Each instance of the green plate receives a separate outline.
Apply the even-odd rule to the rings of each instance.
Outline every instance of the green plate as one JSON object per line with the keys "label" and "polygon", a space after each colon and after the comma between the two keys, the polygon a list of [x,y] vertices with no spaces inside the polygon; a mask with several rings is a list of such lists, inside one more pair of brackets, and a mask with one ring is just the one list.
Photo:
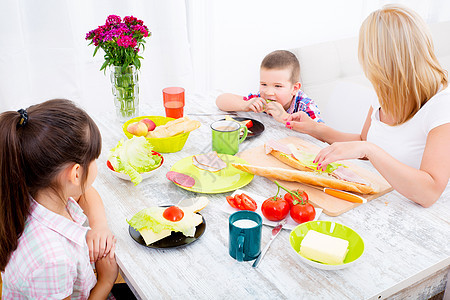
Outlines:
{"label": "green plate", "polygon": [[[328,221],[319,221],[312,221],[300,224],[291,231],[290,236],[290,242],[291,246],[301,260],[306,263],[314,267],[327,270],[335,270],[345,268],[356,262],[357,259],[360,258],[364,251],[364,243],[361,237],[352,229],[339,223]],[[339,265],[331,265],[325,264],[311,260],[299,254],[300,246],[301,243],[306,234],[310,230],[312,230],[335,237],[341,238],[349,241],[349,250],[343,264]]]}
{"label": "green plate", "polygon": [[232,166],[231,163],[249,164],[245,160],[231,155],[223,154],[217,154],[227,165],[227,167],[217,172],[212,172],[200,169],[192,164],[192,156],[184,158],[175,163],[170,170],[188,175],[195,179],[195,185],[189,188],[176,184],[186,190],[199,193],[208,193],[210,194],[227,192],[235,190],[244,186],[251,182],[254,176],[254,175],[237,169]]}

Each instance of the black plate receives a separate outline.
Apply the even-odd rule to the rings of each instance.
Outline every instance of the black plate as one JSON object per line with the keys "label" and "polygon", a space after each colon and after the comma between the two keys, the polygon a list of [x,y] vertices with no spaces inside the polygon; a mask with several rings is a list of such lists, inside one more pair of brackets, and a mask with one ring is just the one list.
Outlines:
{"label": "black plate", "polygon": [[[252,127],[248,128],[249,132],[247,136],[247,138],[259,136],[265,129],[264,125],[259,121],[254,119],[241,117],[233,117],[234,120],[241,122],[241,121],[250,120],[252,121],[253,125]],[[251,134],[250,132],[251,130]]]}
{"label": "black plate", "polygon": [[[172,231],[171,235],[164,238],[151,244],[147,245],[144,240],[140,233],[135,229],[129,225],[129,233],[132,238],[138,243],[144,246],[151,248],[174,248],[184,246],[188,244],[192,243],[202,236],[206,229],[206,225],[204,217],[202,215],[202,223],[196,226],[196,231],[194,237],[187,237],[180,232],[176,232]],[[196,213],[200,215],[200,213]]]}

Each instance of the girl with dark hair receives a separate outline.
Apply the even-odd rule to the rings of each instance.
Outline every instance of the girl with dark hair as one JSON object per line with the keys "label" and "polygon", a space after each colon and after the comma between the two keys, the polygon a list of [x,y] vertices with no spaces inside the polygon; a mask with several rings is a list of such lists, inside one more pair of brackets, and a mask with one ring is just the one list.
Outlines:
{"label": "girl with dark hair", "polygon": [[[0,269],[2,273],[4,299],[30,298],[82,299],[107,298],[119,271],[114,257],[115,241],[107,226],[102,202],[98,194],[91,186],[97,174],[96,160],[101,153],[101,135],[93,120],[81,109],[75,106],[71,101],[55,99],[32,106],[25,110],[3,112],[0,116]],[[83,225],[87,218],[82,209],[86,211],[92,230]],[[95,277],[90,261],[94,261],[99,279]]]}

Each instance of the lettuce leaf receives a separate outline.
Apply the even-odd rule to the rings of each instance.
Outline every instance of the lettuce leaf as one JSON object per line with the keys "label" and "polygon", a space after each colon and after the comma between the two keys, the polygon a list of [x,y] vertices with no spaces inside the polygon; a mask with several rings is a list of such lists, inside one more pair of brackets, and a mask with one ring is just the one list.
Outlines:
{"label": "lettuce leaf", "polygon": [[163,210],[154,207],[150,208],[144,209],[135,214],[130,220],[127,220],[127,222],[130,226],[139,231],[145,229],[152,229],[155,233],[159,233],[164,229],[173,229],[169,226],[165,225],[158,220],[159,219],[155,216],[162,215]]}
{"label": "lettuce leaf", "polygon": [[148,172],[158,167],[161,162],[161,157],[158,155],[153,155],[152,152],[153,147],[149,141],[143,136],[139,137],[135,136],[132,138],[124,141],[124,139],[120,140],[116,146],[110,150],[108,159],[113,167],[115,171],[129,175],[132,182],[136,185],[142,181],[142,177],[140,173]]}
{"label": "lettuce leaf", "polygon": [[315,171],[320,172],[331,173],[336,170],[339,166],[343,166],[343,164],[333,162],[333,163],[328,164],[325,171],[319,170],[317,170],[317,168],[318,164],[313,162],[316,156],[317,155],[303,151],[298,150],[295,146],[294,146],[290,144],[288,146],[291,151],[292,152],[294,157],[302,164],[307,167]]}

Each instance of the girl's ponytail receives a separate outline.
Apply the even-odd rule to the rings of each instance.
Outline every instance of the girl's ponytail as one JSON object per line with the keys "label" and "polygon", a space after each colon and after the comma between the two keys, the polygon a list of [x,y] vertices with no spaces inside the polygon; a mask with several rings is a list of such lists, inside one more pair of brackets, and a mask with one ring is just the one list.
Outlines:
{"label": "girl's ponytail", "polygon": [[18,246],[18,240],[24,229],[26,220],[29,213],[30,203],[29,193],[26,182],[24,171],[25,170],[21,153],[21,145],[19,135],[21,130],[25,130],[27,120],[26,112],[5,112],[0,115],[0,216],[0,272],[4,270],[11,254]]}

